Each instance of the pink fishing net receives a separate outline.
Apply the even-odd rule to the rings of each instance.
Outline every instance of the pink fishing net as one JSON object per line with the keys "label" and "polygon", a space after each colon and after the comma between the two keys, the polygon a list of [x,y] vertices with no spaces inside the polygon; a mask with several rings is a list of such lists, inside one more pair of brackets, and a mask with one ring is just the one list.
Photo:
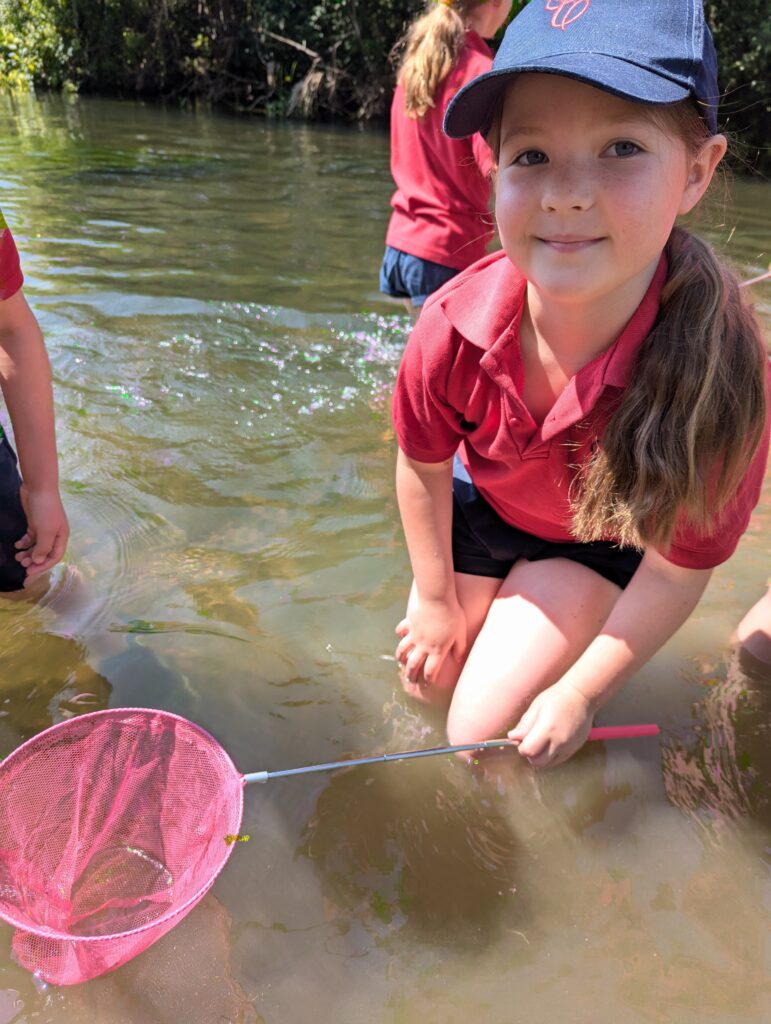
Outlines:
{"label": "pink fishing net", "polygon": [[0,766],[0,916],[16,928],[12,948],[21,963],[49,983],[64,985],[86,981],[125,963],[163,935],[205,895],[226,862],[240,826],[243,804],[243,779],[224,750],[207,732],[174,714],[144,709],[114,709],[83,715],[50,728],[19,747]]}

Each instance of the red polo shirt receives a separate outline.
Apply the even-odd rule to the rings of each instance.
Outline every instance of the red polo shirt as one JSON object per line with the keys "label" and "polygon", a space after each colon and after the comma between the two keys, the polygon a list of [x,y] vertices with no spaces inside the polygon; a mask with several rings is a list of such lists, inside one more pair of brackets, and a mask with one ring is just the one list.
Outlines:
{"label": "red polo shirt", "polygon": [[[526,282],[502,251],[489,256],[448,283],[428,300],[405,348],[392,405],[398,443],[407,456],[424,463],[448,460],[457,450],[477,488],[505,521],[540,538],[559,542],[572,541],[569,493],[577,466],[589,458],[593,442],[601,435],[621,391],[628,385],[640,345],[654,325],[668,268],[663,256],[644,299],[616,341],[573,376],[540,426],[535,423],[521,397],[523,373],[518,339]],[[666,559],[682,567],[708,569],[726,560],[733,553],[759,497],[765,471],[769,433],[735,496],[710,535],[703,535],[685,525],[678,528]]]}
{"label": "red polo shirt", "polygon": [[477,33],[469,31],[459,57],[437,94],[435,105],[420,119],[407,118],[403,88],[397,84],[391,110],[391,172],[397,188],[391,200],[393,211],[387,231],[386,244],[409,254],[456,269],[464,269],[484,255],[493,230],[489,207],[490,185],[488,176],[493,163],[492,152],[477,132],[472,138],[457,140],[445,136],[442,126],[445,110],[455,93],[467,82],[492,68],[492,51]]}
{"label": "red polo shirt", "polygon": [[5,300],[11,297],[22,287],[23,279],[18,253],[14,240],[1,212],[0,213],[0,300]]}

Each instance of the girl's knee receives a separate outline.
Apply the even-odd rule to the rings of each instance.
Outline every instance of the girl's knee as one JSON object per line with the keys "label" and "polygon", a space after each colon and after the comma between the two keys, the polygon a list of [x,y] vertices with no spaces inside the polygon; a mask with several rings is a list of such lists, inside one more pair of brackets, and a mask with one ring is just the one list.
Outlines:
{"label": "girl's knee", "polygon": [[477,742],[481,737],[472,734],[474,730],[468,721],[465,716],[458,715],[451,707],[448,714],[446,725],[446,730],[447,740],[450,745],[464,745],[469,742]]}
{"label": "girl's knee", "polygon": [[[504,737],[509,729],[516,725],[527,708],[531,698],[526,692],[522,691],[497,694],[491,691],[477,695],[466,687],[463,692],[459,689],[448,711],[446,726],[447,741],[452,745],[466,745]],[[461,684],[462,689],[465,679]]]}
{"label": "girl's knee", "polygon": [[430,684],[421,678],[413,683],[407,680],[404,666],[400,670],[400,679],[404,692],[414,699],[424,704],[446,710],[450,705],[463,665],[463,661],[458,660],[450,652],[445,659],[439,671],[437,679]]}
{"label": "girl's knee", "polygon": [[439,708],[446,710],[450,705],[453,690],[436,684],[430,685],[423,682],[408,682],[403,671],[400,675],[404,692],[413,699],[425,705]]}
{"label": "girl's knee", "polygon": [[771,664],[771,589],[746,613],[736,630],[736,638],[743,649],[762,662]]}
{"label": "girl's knee", "polygon": [[499,715],[495,715],[490,719],[486,719],[484,715],[474,714],[453,713],[452,706],[448,715],[446,730],[449,745],[467,745],[501,737],[510,723],[508,721],[502,726]]}
{"label": "girl's knee", "polygon": [[[498,729],[485,729],[472,722],[448,719],[446,732],[448,744],[452,746],[468,746],[488,740],[502,738],[502,731]],[[510,757],[513,748],[498,749],[494,748],[486,750],[474,749],[456,752],[454,757],[473,770],[485,769]]]}

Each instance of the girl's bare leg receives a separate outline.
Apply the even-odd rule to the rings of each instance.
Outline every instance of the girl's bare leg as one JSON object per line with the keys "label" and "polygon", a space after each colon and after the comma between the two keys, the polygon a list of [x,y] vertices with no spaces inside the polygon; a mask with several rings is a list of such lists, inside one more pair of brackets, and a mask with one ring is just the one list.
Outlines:
{"label": "girl's bare leg", "polygon": [[766,593],[745,615],[736,630],[736,638],[742,647],[759,660],[771,664],[771,587]]}
{"label": "girl's bare leg", "polygon": [[[557,681],[598,634],[621,592],[617,586],[587,567],[566,559],[556,558],[537,562],[519,561],[512,569],[491,602],[455,687],[448,716],[448,737],[452,744],[463,744],[500,736],[517,722],[536,695]],[[481,613],[483,602],[480,597],[477,616]]]}

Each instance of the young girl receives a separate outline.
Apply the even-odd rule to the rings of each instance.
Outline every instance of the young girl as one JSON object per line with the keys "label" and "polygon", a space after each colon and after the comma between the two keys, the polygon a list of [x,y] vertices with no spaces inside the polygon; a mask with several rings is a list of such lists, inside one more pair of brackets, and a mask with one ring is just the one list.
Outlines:
{"label": "young girl", "polygon": [[695,608],[714,567],[732,555],[759,495],[767,458],[767,359],[752,312],[744,306],[735,278],[705,243],[674,224],[703,196],[727,145],[716,124],[716,59],[699,0],[603,0],[597,3],[532,0],[510,26],[490,72],[470,83],[450,105],[444,127],[451,137],[485,133],[497,160],[496,217],[503,248],[460,274],[427,303],[405,349],[393,402],[399,447],[396,489],[415,578],[397,649],[407,691],[425,701],[449,704],[448,731],[452,743],[473,743],[508,731],[522,755],[539,767],[564,761],[584,743],[595,714],[669,638]]}
{"label": "young girl", "polygon": [[442,133],[442,121],[449,101],[465,83],[491,68],[492,54],[484,40],[494,36],[510,12],[512,0],[429,0],[427,11],[409,28],[391,111],[391,170],[397,189],[391,200],[393,211],[387,231],[386,248],[380,275],[380,288],[386,295],[402,298],[413,317],[431,292],[482,256],[492,235],[489,212],[489,175],[493,164],[490,149],[480,136],[454,141]]}
{"label": "young girl", "polygon": [[0,213],[0,387],[14,431],[21,469],[20,479],[16,456],[4,432],[0,426],[0,591],[8,595],[32,592],[45,587],[43,574],[62,558],[68,538],[68,523],[60,498],[50,368],[38,324],[21,291],[23,279],[16,247],[11,233]]}

